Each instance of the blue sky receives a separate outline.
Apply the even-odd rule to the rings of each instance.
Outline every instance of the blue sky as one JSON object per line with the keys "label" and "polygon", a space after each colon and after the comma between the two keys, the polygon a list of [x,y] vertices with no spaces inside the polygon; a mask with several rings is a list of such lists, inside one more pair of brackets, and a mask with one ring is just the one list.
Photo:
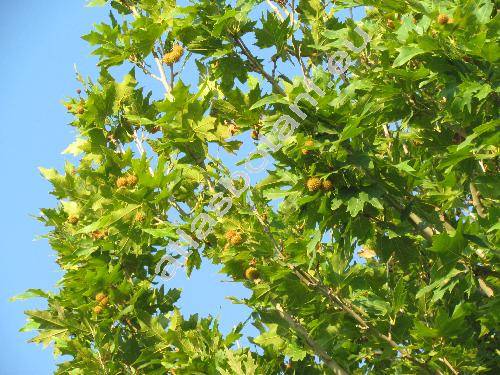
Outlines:
{"label": "blue sky", "polygon": [[[9,298],[29,288],[53,289],[61,275],[54,261],[54,254],[45,240],[34,241],[35,236],[45,233],[46,229],[29,215],[37,215],[39,208],[54,206],[56,202],[49,194],[50,186],[38,173],[37,166],[62,168],[65,158],[60,152],[75,139],[74,130],[68,124],[71,119],[59,101],[74,93],[79,86],[75,78],[74,63],[83,76],[97,77],[96,59],[90,56],[91,49],[80,37],[91,29],[93,23],[103,21],[107,16],[107,10],[102,8],[85,8],[84,1],[52,0],[48,2],[36,0],[18,1],[0,1],[0,11],[3,17],[0,27],[0,67],[4,73],[1,79],[0,102],[0,158],[2,162],[1,205],[0,221],[2,225],[0,244],[2,269],[0,273],[0,336],[3,340],[0,352],[0,375],[38,375],[51,374],[55,368],[55,362],[50,348],[43,350],[41,346],[25,343],[32,335],[18,332],[25,322],[24,310],[43,307],[43,302],[35,300],[8,302]],[[241,298],[250,295],[243,287],[221,277],[215,267],[205,262],[201,271],[194,272],[189,282],[180,272],[168,285],[184,289],[180,307],[185,315],[198,312],[202,315],[210,314],[220,317],[222,329],[227,332],[234,324],[247,318],[249,311],[243,307],[233,305],[224,298],[231,295]],[[161,88],[158,82],[154,81],[145,86],[158,93]],[[115,69],[114,74],[119,80],[126,69]],[[193,77],[188,68],[187,75]]]}
{"label": "blue sky", "polygon": [[[91,29],[93,23],[103,20],[107,15],[104,8],[86,8],[83,1],[53,0],[47,2],[36,0],[0,1],[0,10],[3,19],[0,23],[0,66],[3,72],[0,94],[0,158],[2,162],[1,211],[2,234],[0,238],[1,259],[2,268],[0,274],[0,335],[2,342],[0,353],[0,375],[36,375],[51,374],[55,368],[55,361],[50,348],[44,349],[39,345],[25,343],[32,335],[18,332],[25,322],[24,310],[43,307],[42,301],[33,300],[9,302],[9,298],[29,288],[53,289],[61,275],[54,261],[54,254],[45,240],[33,241],[36,236],[45,233],[45,228],[29,215],[37,215],[40,208],[54,206],[55,200],[49,195],[50,185],[39,176],[38,166],[62,168],[65,158],[60,152],[76,137],[72,127],[67,125],[70,119],[60,101],[68,95],[73,95],[78,87],[75,77],[73,65],[85,76],[96,76],[95,58],[90,56],[90,48],[80,37]],[[242,297],[249,294],[240,285],[229,282],[221,284],[217,269],[210,265],[204,265],[203,271],[195,272],[188,283],[181,271],[170,283],[171,287],[183,287],[183,297],[180,305],[184,314],[198,312],[202,315],[212,314],[220,317],[223,329],[227,331],[240,320],[246,319],[248,313],[243,307],[231,305],[224,297],[231,295]]]}

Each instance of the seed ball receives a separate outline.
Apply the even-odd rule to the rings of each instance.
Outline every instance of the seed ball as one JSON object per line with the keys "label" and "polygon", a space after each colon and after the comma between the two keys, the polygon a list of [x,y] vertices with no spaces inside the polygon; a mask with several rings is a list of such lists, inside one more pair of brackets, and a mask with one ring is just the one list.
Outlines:
{"label": "seed ball", "polygon": [[78,223],[79,219],[77,216],[72,215],[70,216],[69,216],[67,220],[69,224],[76,225]]}
{"label": "seed ball", "polygon": [[392,19],[388,19],[386,23],[388,28],[393,29],[394,29],[395,25],[393,20]]}
{"label": "seed ball", "polygon": [[253,267],[250,267],[245,270],[245,275],[246,279],[251,280],[255,280],[259,278],[260,277],[260,273],[257,268]]}
{"label": "seed ball", "polygon": [[243,238],[241,234],[237,233],[235,235],[231,237],[229,241],[231,244],[232,245],[239,245],[243,243]]}
{"label": "seed ball", "polygon": [[312,177],[308,179],[306,183],[307,189],[311,192],[315,192],[319,190],[322,186],[322,182],[320,178],[314,177]]}
{"label": "seed ball", "polygon": [[184,49],[181,45],[177,44],[175,44],[172,48],[172,50],[166,53],[163,57],[163,62],[168,65],[172,65],[180,60],[184,53]]}
{"label": "seed ball", "polygon": [[81,94],[81,89],[77,89],[76,92],[78,95]]}
{"label": "seed ball", "polygon": [[92,231],[91,235],[94,240],[97,240],[105,238],[107,236],[107,232],[105,231],[97,230],[93,232]]}
{"label": "seed ball", "polygon": [[323,182],[322,180],[322,189],[326,191],[331,191],[333,189],[333,185],[332,181],[328,180],[324,180]]}
{"label": "seed ball", "polygon": [[107,305],[109,301],[109,298],[106,296],[102,298],[99,302],[100,305],[103,306],[103,307]]}
{"label": "seed ball", "polygon": [[135,221],[139,222],[143,222],[145,220],[146,216],[143,212],[137,212],[135,216]]}
{"label": "seed ball", "polygon": [[309,139],[305,141],[304,144],[305,147],[313,147],[314,145],[314,141],[310,139]]}
{"label": "seed ball", "polygon": [[449,21],[449,17],[445,14],[439,14],[437,18],[437,22],[442,25],[444,25],[448,23]]}
{"label": "seed ball", "polygon": [[229,130],[232,136],[233,135],[237,133],[239,129],[237,125],[233,123],[232,122],[229,126]]}
{"label": "seed ball", "polygon": [[71,105],[67,105],[66,107],[68,111],[71,111],[72,110],[72,106]]}
{"label": "seed ball", "polygon": [[307,155],[310,154],[311,150],[307,149],[314,146],[314,141],[312,140],[306,140],[304,143],[304,148],[302,149],[302,153],[303,155]]}
{"label": "seed ball", "polygon": [[228,230],[225,235],[225,237],[229,242],[233,236],[234,237],[237,233],[237,231],[233,230]]}
{"label": "seed ball", "polygon": [[119,177],[116,182],[117,187],[119,188],[124,187],[126,186],[128,182],[127,183],[127,178],[125,177]]}
{"label": "seed ball", "polygon": [[252,139],[257,140],[259,139],[259,132],[257,130],[253,130],[251,135]]}
{"label": "seed ball", "polygon": [[85,112],[84,108],[81,106],[80,105],[77,109],[77,114],[81,115],[82,114]]}
{"label": "seed ball", "polygon": [[98,305],[93,308],[93,312],[98,315],[101,313],[102,313],[103,309],[103,307],[99,305]]}
{"label": "seed ball", "polygon": [[106,299],[106,295],[103,293],[102,292],[98,293],[95,297],[95,299],[97,302],[101,302],[105,297]]}
{"label": "seed ball", "polygon": [[126,179],[127,184],[129,187],[133,187],[137,184],[138,180],[137,176],[133,175],[129,175]]}

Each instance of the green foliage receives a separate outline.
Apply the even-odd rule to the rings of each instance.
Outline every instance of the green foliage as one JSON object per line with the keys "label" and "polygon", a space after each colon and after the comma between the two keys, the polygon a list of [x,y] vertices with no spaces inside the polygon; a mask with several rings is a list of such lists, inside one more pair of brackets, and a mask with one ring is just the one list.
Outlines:
{"label": "green foliage", "polygon": [[[111,5],[110,20],[83,37],[95,50],[101,69],[97,82],[81,79],[83,94],[65,101],[79,135],[66,151],[80,158],[76,166],[68,162],[63,172],[40,168],[42,175],[51,182],[58,206],[42,210],[40,218],[50,229],[47,236],[64,274],[54,294],[32,289],[17,298],[43,297],[49,302],[45,310],[29,311],[26,329],[39,332],[31,341],[54,346],[55,353],[71,356],[58,366],[57,374],[324,374],[497,373],[498,361],[499,288],[498,251],[500,239],[498,194],[499,94],[498,4],[489,0],[305,1],[272,3],[280,15],[262,1],[197,1],[183,7],[170,0],[89,1],[89,6]],[[249,299],[232,301],[251,307],[252,318],[224,336],[213,317],[184,319],[175,306],[181,292],[161,284],[155,270],[167,253],[184,265],[188,274],[200,267],[202,256],[221,266],[224,274],[253,291]],[[247,158],[255,165],[268,161],[266,175],[247,190],[225,162],[232,156],[244,172],[249,148],[255,152]],[[331,74],[326,67],[339,50],[352,61],[344,74]],[[337,18],[337,11],[353,6],[365,6],[366,16],[360,21]],[[241,329],[250,321],[260,332],[249,347],[240,348]],[[161,58],[177,43],[186,49],[180,61],[167,66]],[[189,61],[198,69],[198,85],[187,86],[182,75]],[[120,82],[107,69],[117,64],[132,69]],[[145,91],[141,85],[148,79],[166,91],[160,95]],[[218,158],[215,148],[230,156]],[[183,252],[175,249],[173,241],[183,246]],[[194,237],[195,245],[181,233]]]}

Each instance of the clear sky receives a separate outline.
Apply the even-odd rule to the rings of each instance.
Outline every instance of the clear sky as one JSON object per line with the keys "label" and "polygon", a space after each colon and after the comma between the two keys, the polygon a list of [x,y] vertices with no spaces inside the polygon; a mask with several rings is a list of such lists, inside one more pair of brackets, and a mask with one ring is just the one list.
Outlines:
{"label": "clear sky", "polygon": [[[91,30],[92,24],[107,18],[107,10],[102,8],[85,8],[83,0],[24,0],[20,1],[0,1],[1,20],[0,25],[0,67],[3,74],[0,81],[0,159],[2,163],[0,189],[1,224],[0,249],[1,253],[0,290],[0,375],[38,375],[51,374],[55,368],[55,362],[50,348],[43,350],[41,345],[25,343],[33,334],[17,332],[26,322],[22,311],[44,306],[41,300],[9,302],[9,298],[29,288],[53,289],[61,275],[54,261],[54,254],[45,240],[34,241],[35,236],[45,234],[45,228],[30,216],[38,213],[40,208],[54,206],[56,200],[49,195],[50,186],[39,174],[37,166],[62,168],[66,157],[60,153],[75,138],[74,129],[67,125],[70,119],[60,101],[68,95],[73,95],[78,87],[75,78],[73,64],[85,76],[97,77],[96,59],[90,56],[90,47],[79,37]],[[236,283],[219,283],[222,279],[214,266],[204,265],[202,271],[194,272],[188,283],[180,271],[169,286],[184,288],[180,306],[184,314],[199,313],[219,316],[224,332],[249,315],[243,307],[233,305],[224,297],[232,295],[242,298],[249,293]]]}
{"label": "clear sky", "polygon": [[[0,10],[2,17],[0,24],[0,68],[4,73],[0,80],[0,159],[2,163],[0,189],[1,257],[0,286],[0,375],[39,375],[50,374],[54,371],[56,362],[50,348],[43,350],[40,345],[25,343],[33,334],[17,332],[25,323],[24,310],[44,307],[41,300],[9,302],[9,298],[31,288],[53,290],[61,275],[54,261],[54,254],[45,240],[34,241],[35,237],[45,233],[46,229],[29,215],[37,215],[40,207],[53,207],[56,202],[49,194],[50,186],[38,173],[37,166],[62,168],[66,157],[60,153],[75,137],[74,129],[67,125],[71,120],[59,100],[74,94],[79,85],[74,78],[74,63],[83,76],[97,77],[96,59],[90,55],[90,48],[80,37],[91,29],[93,23],[103,21],[107,16],[106,8],[85,8],[83,0],[42,0],[0,1]],[[201,271],[195,271],[188,282],[181,271],[167,286],[183,288],[183,294],[179,306],[184,314],[199,313],[204,316],[210,314],[220,317],[222,330],[227,332],[231,327],[248,317],[249,311],[244,307],[232,305],[225,296],[247,297],[250,293],[237,283],[232,283],[217,274],[217,269],[205,262]],[[158,93],[161,88],[157,81],[145,86]],[[115,69],[113,74],[119,79],[126,70]],[[183,76],[193,76],[188,69]],[[256,332],[249,328],[244,333]]]}

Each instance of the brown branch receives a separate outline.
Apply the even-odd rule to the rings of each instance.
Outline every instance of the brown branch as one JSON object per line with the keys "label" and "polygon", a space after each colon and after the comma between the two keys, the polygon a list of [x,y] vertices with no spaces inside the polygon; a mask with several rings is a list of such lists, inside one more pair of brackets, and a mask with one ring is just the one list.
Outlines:
{"label": "brown branch", "polygon": [[471,182],[470,185],[470,190],[472,197],[473,204],[479,217],[484,218],[486,218],[486,211],[483,205],[482,204],[481,197],[480,193],[477,188],[473,182]]}
{"label": "brown branch", "polygon": [[451,364],[445,357],[443,358],[438,359],[443,362],[450,370],[454,375],[459,375],[459,373]]}
{"label": "brown branch", "polygon": [[328,354],[309,334],[306,329],[289,314],[288,314],[280,304],[276,304],[275,307],[277,312],[283,320],[285,320],[294,331],[297,332],[310,348],[322,359],[326,366],[327,366],[332,370],[334,374],[343,375],[348,375],[349,373],[345,370],[332,358]]}
{"label": "brown branch", "polygon": [[249,60],[254,67],[273,87],[279,94],[285,95],[284,91],[279,85],[274,78],[265,71],[262,65],[253,55],[241,38],[237,37],[233,37],[233,39],[238,46],[239,46],[243,53]]}

